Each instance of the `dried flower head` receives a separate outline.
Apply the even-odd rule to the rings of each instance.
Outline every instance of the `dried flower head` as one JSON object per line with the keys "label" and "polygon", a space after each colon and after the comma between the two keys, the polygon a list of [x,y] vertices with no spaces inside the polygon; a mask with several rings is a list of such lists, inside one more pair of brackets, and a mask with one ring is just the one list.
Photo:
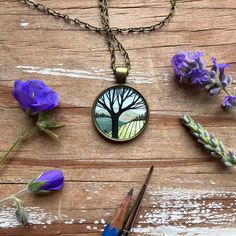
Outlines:
{"label": "dried flower head", "polygon": [[203,53],[201,52],[191,53],[193,52],[181,52],[173,56],[171,63],[180,83],[188,82],[193,85],[199,88],[204,88],[211,95],[219,94],[222,90],[227,94],[222,105],[225,109],[229,109],[236,104],[234,95],[233,97],[227,89],[227,87],[231,84],[232,78],[231,76],[225,74],[225,70],[231,66],[228,64],[221,64],[217,63],[216,58],[212,57],[212,62],[213,64],[210,70],[207,70],[202,59]]}
{"label": "dried flower head", "polygon": [[236,155],[234,152],[230,151],[226,152],[225,148],[221,140],[220,140],[213,135],[208,132],[201,124],[197,123],[193,120],[191,116],[187,115],[183,115],[181,118],[182,123],[187,127],[190,129],[192,136],[193,134],[196,138],[197,136],[197,141],[203,145],[206,149],[210,151],[213,156],[220,158],[224,165],[230,167],[234,165],[236,165]]}

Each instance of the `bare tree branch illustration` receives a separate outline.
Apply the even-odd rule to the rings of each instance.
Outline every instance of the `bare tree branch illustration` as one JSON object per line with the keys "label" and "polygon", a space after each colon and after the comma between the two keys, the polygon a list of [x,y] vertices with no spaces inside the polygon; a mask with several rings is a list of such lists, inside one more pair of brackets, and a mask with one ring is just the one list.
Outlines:
{"label": "bare tree branch illustration", "polygon": [[125,88],[118,88],[114,88],[109,90],[104,93],[100,98],[97,103],[97,107],[105,109],[110,115],[112,120],[112,137],[117,138],[118,138],[118,134],[119,118],[125,111],[145,108],[145,102],[141,96],[136,92],[133,89],[124,87]]}

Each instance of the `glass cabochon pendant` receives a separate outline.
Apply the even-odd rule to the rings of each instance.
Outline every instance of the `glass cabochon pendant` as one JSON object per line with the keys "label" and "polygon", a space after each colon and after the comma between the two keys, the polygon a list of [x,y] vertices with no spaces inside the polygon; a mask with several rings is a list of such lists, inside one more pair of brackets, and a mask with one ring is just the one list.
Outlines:
{"label": "glass cabochon pendant", "polygon": [[[132,140],[142,133],[146,126],[148,121],[149,113],[149,109],[146,101],[139,91],[129,86],[123,84],[119,84],[108,88],[98,95],[94,103],[92,110],[92,115],[94,124],[99,133],[106,138],[110,140],[119,142]],[[120,80],[117,79],[119,83]]]}

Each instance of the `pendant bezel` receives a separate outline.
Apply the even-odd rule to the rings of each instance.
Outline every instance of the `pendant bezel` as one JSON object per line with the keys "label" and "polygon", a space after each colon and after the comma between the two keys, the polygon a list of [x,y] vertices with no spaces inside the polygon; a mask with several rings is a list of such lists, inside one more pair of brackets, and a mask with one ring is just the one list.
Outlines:
{"label": "pendant bezel", "polygon": [[[118,84],[111,86],[102,91],[96,98],[93,104],[92,109],[92,117],[93,123],[96,129],[101,136],[106,139],[113,142],[120,143],[124,143],[132,140],[136,138],[141,135],[146,128],[148,123],[150,114],[149,113],[149,108],[148,104],[146,100],[140,92],[134,88],[130,86],[123,84]],[[146,112],[145,121],[143,127],[135,134],[131,137],[130,138],[122,139],[110,137],[104,133],[99,126],[97,121],[95,120],[97,119],[95,115],[96,113],[96,108],[99,100],[104,94],[110,90],[114,89],[116,88],[127,88],[134,91],[138,96],[142,99],[145,106]]]}

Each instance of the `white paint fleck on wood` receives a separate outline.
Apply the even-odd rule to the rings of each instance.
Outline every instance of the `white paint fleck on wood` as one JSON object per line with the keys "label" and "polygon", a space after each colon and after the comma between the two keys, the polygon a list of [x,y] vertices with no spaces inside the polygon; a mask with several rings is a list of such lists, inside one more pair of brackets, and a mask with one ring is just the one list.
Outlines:
{"label": "white paint fleck on wood", "polygon": [[[53,216],[47,212],[45,210],[38,207],[26,207],[27,212],[29,216],[29,220],[30,224],[34,224],[38,225],[45,224],[51,224],[52,220],[53,220]],[[2,207],[0,211],[0,228],[9,228],[21,226],[21,225],[17,220],[15,214],[16,209],[13,207]]]}
{"label": "white paint fleck on wood", "polygon": [[[224,235],[216,232],[227,232],[227,235],[236,235],[236,229],[230,227],[235,220],[236,214],[236,192],[216,191],[212,191],[188,189],[160,189],[160,190],[149,192],[150,196],[149,202],[158,206],[150,210],[146,210],[144,215],[140,215],[138,223],[143,227],[136,227],[133,232],[151,235],[171,235],[171,236],[184,234],[185,235]],[[220,226],[229,226],[229,228],[220,228]],[[223,209],[227,209],[227,211],[223,211]],[[147,227],[144,225],[150,225]]]}
{"label": "white paint fleck on wood", "polygon": [[182,235],[187,236],[221,236],[219,235],[226,236],[235,236],[236,234],[236,229],[234,228],[225,228],[215,227],[211,228],[197,227],[187,228],[185,227],[167,226],[163,227],[147,227],[143,228],[137,227],[132,230],[134,232],[140,234],[148,235],[163,236],[178,236]]}
{"label": "white paint fleck on wood", "polygon": [[25,20],[21,20],[20,22],[20,26],[24,28],[28,27],[29,25],[29,23]]}
{"label": "white paint fleck on wood", "polygon": [[[170,236],[185,234],[189,236],[196,235],[217,235],[216,232],[227,232],[227,236],[236,235],[236,229],[232,228],[236,215],[236,192],[199,190],[191,189],[184,189],[166,188],[164,189],[158,189],[154,191],[149,190],[146,196],[146,198],[152,207],[148,208],[144,208],[144,210],[138,217],[136,222],[137,226],[133,230],[134,232],[147,235],[166,235]],[[30,223],[37,225],[40,224],[52,224],[58,220],[58,215],[54,215],[38,207],[28,207],[27,209],[30,219]],[[8,228],[20,226],[15,217],[15,209],[11,207],[3,207],[0,212],[0,227],[4,228]],[[76,222],[83,224],[88,220],[84,218],[75,219],[75,216],[63,215],[62,223],[67,224],[72,224]],[[102,218],[94,221],[95,225],[100,223],[103,225],[107,222]],[[94,225],[88,225],[86,226],[88,230],[95,230]],[[110,215],[110,211],[106,212]]]}
{"label": "white paint fleck on wood", "polygon": [[[95,68],[91,68],[91,71],[74,69],[70,69],[58,68],[59,67],[53,68],[44,68],[32,66],[24,66],[20,65],[15,67],[26,73],[33,74],[38,74],[52,76],[62,76],[81,79],[100,80],[110,81],[114,81],[113,75],[110,76],[107,74],[112,72],[110,70],[106,70]],[[168,75],[166,74],[163,75],[159,74],[144,74],[140,72],[133,72],[132,70],[132,73],[130,73],[128,82],[133,83],[144,83],[148,84],[150,83],[154,83],[158,80],[168,80]]]}

